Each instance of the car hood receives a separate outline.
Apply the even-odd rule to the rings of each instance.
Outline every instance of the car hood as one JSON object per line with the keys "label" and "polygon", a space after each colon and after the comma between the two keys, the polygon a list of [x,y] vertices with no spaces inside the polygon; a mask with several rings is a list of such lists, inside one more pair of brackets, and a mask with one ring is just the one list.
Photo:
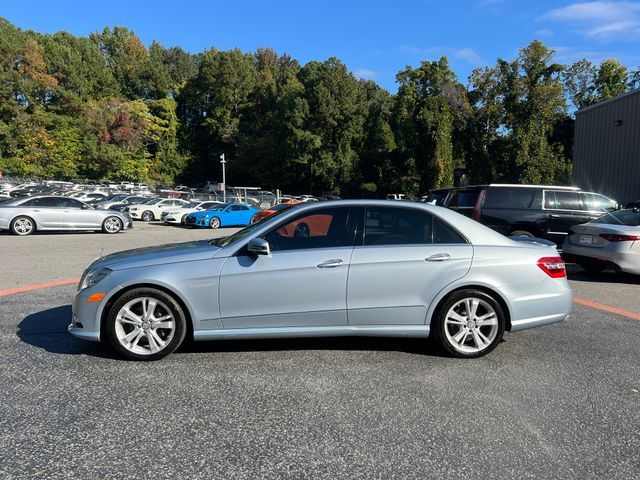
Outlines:
{"label": "car hood", "polygon": [[107,267],[113,270],[144,267],[148,266],[180,262],[204,260],[212,258],[221,248],[209,244],[207,240],[201,240],[182,243],[164,245],[134,249],[115,253],[97,259],[91,266],[91,268],[98,268]]}

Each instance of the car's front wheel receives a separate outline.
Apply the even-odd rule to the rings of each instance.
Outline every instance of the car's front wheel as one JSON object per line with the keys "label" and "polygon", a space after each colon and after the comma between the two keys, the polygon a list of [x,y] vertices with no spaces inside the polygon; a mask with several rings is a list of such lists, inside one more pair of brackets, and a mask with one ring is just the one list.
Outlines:
{"label": "car's front wheel", "polygon": [[170,295],[161,290],[146,287],[134,289],[124,294],[111,306],[106,319],[106,330],[109,341],[120,354],[129,360],[156,360],[164,357],[176,350],[183,341],[187,329],[185,313],[179,303]]}
{"label": "car's front wheel", "polygon": [[501,340],[504,333],[506,321],[505,314],[500,304],[490,295],[482,291],[471,289],[454,292],[439,309],[431,325],[433,334],[438,344],[449,354],[457,357],[468,358],[474,358],[482,356],[493,350]]}
{"label": "car's front wheel", "polygon": [[209,221],[210,228],[215,229],[219,228],[220,226],[220,219],[216,217],[214,217]]}
{"label": "car's front wheel", "polygon": [[123,229],[123,222],[117,217],[113,216],[105,219],[102,226],[102,232],[110,234],[115,234],[119,232]]}

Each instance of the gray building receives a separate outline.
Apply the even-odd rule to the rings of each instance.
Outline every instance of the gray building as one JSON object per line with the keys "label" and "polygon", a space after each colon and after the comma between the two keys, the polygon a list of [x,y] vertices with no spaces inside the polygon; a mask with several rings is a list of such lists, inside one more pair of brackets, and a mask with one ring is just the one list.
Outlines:
{"label": "gray building", "polygon": [[615,199],[622,204],[635,200],[640,200],[640,88],[609,100],[584,108],[576,112],[573,163],[572,183],[584,190],[598,192]]}

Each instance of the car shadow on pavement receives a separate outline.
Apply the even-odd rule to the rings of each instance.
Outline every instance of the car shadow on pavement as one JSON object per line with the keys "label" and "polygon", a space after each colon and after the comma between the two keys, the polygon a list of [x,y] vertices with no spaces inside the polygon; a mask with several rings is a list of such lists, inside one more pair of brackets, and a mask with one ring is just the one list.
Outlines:
{"label": "car shadow on pavement", "polygon": [[115,354],[106,348],[101,343],[79,340],[68,333],[67,328],[72,316],[72,310],[71,305],[65,305],[28,315],[19,323],[17,334],[21,341],[51,353],[74,355],[87,355],[106,358],[116,358]]}
{"label": "car shadow on pavement", "polygon": [[568,274],[568,280],[579,282],[619,284],[640,285],[640,276],[623,273],[618,273],[611,271],[606,271],[599,273],[593,273],[577,269],[573,271],[570,270]]}
{"label": "car shadow on pavement", "polygon": [[193,342],[186,342],[178,349],[178,353],[233,352],[260,352],[283,351],[322,350],[367,351],[384,351],[405,353],[425,356],[446,357],[430,340],[411,338],[355,337],[326,337],[244,340],[235,340],[231,339]]}

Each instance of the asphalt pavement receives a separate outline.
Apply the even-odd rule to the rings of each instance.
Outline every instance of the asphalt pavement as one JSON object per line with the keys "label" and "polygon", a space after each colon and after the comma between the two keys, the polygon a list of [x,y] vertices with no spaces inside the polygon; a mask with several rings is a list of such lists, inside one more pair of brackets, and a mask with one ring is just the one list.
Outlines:
{"label": "asphalt pavement", "polygon": [[[0,297],[0,412],[0,478],[333,478],[448,478],[581,479],[638,478],[640,472],[640,321],[577,304],[568,321],[510,335],[491,355],[475,360],[448,359],[422,340],[364,338],[206,342],[189,345],[159,362],[143,363],[122,361],[101,345],[75,339],[66,332],[75,286],[68,285]],[[79,275],[99,243],[120,249],[153,240],[129,232],[112,237],[101,235],[37,235],[25,240],[0,235],[0,260],[6,272],[12,272],[21,257],[25,265],[21,285]],[[572,284],[581,296],[638,312],[637,283],[627,278],[591,277],[576,271]],[[211,231],[190,231],[147,225],[133,232],[154,232],[155,243],[166,243],[170,238],[211,237]],[[40,266],[51,256],[59,276],[45,278]],[[5,288],[16,286],[3,278]]]}

